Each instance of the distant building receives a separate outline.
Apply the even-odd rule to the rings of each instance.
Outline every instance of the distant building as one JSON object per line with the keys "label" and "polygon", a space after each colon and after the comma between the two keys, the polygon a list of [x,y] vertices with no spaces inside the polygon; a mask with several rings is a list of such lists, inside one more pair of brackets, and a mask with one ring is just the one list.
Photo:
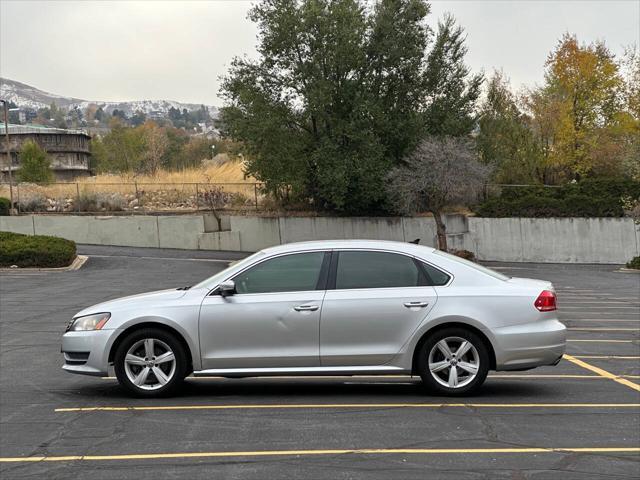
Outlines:
{"label": "distant building", "polygon": [[[51,160],[51,166],[57,181],[71,180],[76,177],[89,175],[89,160],[90,156],[89,145],[90,137],[86,132],[79,130],[71,130],[45,127],[36,125],[17,125],[9,124],[10,148],[12,164],[12,174],[19,169],[19,154],[23,144],[29,140],[33,140],[48,153]],[[6,157],[5,126],[0,122],[0,175],[3,182],[8,180],[8,167]]]}

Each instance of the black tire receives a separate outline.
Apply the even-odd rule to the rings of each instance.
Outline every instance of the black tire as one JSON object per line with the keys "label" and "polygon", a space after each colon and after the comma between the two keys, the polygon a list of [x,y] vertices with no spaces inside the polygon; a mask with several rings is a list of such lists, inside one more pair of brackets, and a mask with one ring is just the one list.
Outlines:
{"label": "black tire", "polygon": [[[130,395],[147,398],[169,396],[177,392],[187,374],[187,356],[184,348],[179,340],[173,335],[161,329],[153,328],[146,328],[129,333],[119,345],[114,355],[114,369],[119,383]],[[175,369],[166,384],[150,389],[146,389],[135,385],[129,377],[125,365],[125,358],[130,348],[146,339],[152,339],[160,341],[154,343],[155,351],[162,350],[162,343],[169,347],[175,358]],[[161,383],[151,369],[149,374],[151,383],[156,378],[157,384]],[[129,367],[130,371],[139,368],[146,368],[135,365]],[[163,364],[160,368],[171,369]],[[159,364],[154,366],[158,368]]]}
{"label": "black tire", "polygon": [[[425,387],[432,392],[449,396],[460,396],[472,394],[478,390],[484,382],[488,373],[490,363],[488,350],[484,340],[472,331],[459,327],[448,327],[435,332],[421,345],[418,355],[417,368]],[[468,375],[468,377],[461,377],[470,380],[466,384],[453,388],[443,384],[436,379],[436,375],[443,381],[448,381],[447,372],[451,372],[451,366],[439,373],[432,373],[429,367],[429,356],[436,347],[434,354],[434,365],[438,360],[442,363],[448,360],[436,345],[443,339],[461,339],[470,343],[475,350],[463,355],[466,365],[475,357],[477,369],[476,377],[470,378],[470,373],[458,366],[456,372],[461,371],[463,375]],[[457,350],[450,350],[453,354],[451,358],[455,359]],[[459,349],[461,344],[457,344]],[[435,357],[440,354],[440,358]]]}

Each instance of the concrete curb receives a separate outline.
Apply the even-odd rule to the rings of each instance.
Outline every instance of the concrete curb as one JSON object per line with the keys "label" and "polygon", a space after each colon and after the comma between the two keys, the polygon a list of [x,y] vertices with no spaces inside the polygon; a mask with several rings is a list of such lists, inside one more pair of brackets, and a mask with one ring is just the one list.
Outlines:
{"label": "concrete curb", "polygon": [[623,273],[640,274],[640,270],[638,269],[633,269],[629,268],[623,267],[617,270],[618,273]]}
{"label": "concrete curb", "polygon": [[78,255],[70,265],[65,267],[47,268],[36,268],[32,267],[18,268],[0,268],[0,272],[5,273],[33,272],[55,272],[72,271],[79,270],[85,264],[89,257],[84,255]]}

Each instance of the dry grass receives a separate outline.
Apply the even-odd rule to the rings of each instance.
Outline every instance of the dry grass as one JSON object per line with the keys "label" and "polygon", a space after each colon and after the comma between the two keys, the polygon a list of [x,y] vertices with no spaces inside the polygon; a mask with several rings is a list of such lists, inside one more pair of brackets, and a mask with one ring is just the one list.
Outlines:
{"label": "dry grass", "polygon": [[78,179],[79,184],[135,183],[142,184],[195,183],[254,183],[256,180],[251,177],[245,177],[243,170],[243,165],[239,162],[230,161],[217,165],[207,165],[200,168],[195,168],[178,171],[167,171],[161,170],[155,175],[117,174],[103,174],[83,179]]}
{"label": "dry grass", "polygon": [[[225,192],[232,193],[238,193],[248,197],[254,195],[254,184],[256,180],[251,177],[244,177],[242,162],[229,161],[218,165],[209,164],[199,168],[195,168],[178,171],[160,171],[155,175],[117,174],[101,174],[93,177],[79,178],[75,181],[64,183],[56,183],[44,186],[29,184],[23,184],[19,185],[20,196],[24,199],[35,196],[42,196],[54,199],[73,198],[82,195],[94,193],[130,195],[136,193],[136,188],[140,191],[148,192],[167,191],[181,192],[192,194],[196,191],[196,183],[201,192],[207,190],[207,184],[235,184],[222,186]],[[0,196],[9,197],[9,186],[3,183],[0,187]],[[17,190],[14,186],[14,197]]]}

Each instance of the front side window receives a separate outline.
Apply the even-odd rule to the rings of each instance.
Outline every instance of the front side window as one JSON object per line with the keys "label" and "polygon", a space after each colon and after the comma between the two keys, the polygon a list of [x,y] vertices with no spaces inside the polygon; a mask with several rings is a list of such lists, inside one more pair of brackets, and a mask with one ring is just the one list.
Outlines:
{"label": "front side window", "polygon": [[413,287],[421,284],[421,275],[413,259],[405,255],[383,252],[349,251],[339,252],[336,274],[336,289],[388,288],[399,287]]}
{"label": "front side window", "polygon": [[242,294],[287,292],[315,290],[319,279],[325,252],[309,252],[282,256],[267,260],[239,274],[233,278],[236,286],[236,293]]}

